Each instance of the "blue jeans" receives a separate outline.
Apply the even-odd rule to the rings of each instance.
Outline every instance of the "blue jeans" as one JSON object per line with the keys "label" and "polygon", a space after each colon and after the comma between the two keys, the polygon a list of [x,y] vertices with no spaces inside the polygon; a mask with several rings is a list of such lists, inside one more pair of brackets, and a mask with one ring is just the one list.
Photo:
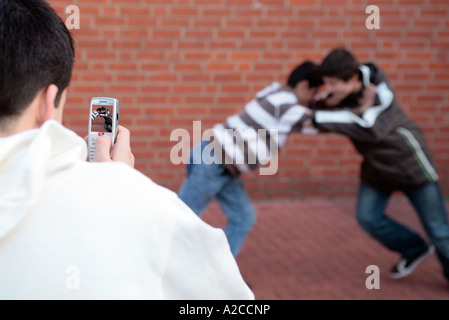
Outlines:
{"label": "blue jeans", "polygon": [[[361,184],[359,191],[357,209],[357,220],[363,229],[389,249],[398,252],[405,258],[411,257],[428,247],[426,241],[420,236],[403,225],[385,215],[384,211],[392,193],[383,192],[365,184]],[[443,267],[443,273],[449,281],[449,227],[445,202],[438,183],[431,183],[422,187],[404,192],[417,212],[427,234],[435,247],[438,257]]]}
{"label": "blue jeans", "polygon": [[104,129],[108,132],[112,132],[112,129],[108,127],[110,126],[106,123],[104,125]]}
{"label": "blue jeans", "polygon": [[[187,176],[178,194],[181,199],[200,217],[214,196],[228,219],[225,231],[228,240],[232,254],[236,257],[240,251],[246,237],[253,227],[256,219],[256,214],[242,181],[240,177],[234,177],[226,170],[224,166],[213,159],[213,155],[207,155],[212,163],[206,164],[202,156],[199,160],[199,156],[208,142],[203,142],[194,147],[190,156],[190,162],[187,166]],[[198,155],[197,162],[202,162],[197,164],[193,164],[194,154]]]}

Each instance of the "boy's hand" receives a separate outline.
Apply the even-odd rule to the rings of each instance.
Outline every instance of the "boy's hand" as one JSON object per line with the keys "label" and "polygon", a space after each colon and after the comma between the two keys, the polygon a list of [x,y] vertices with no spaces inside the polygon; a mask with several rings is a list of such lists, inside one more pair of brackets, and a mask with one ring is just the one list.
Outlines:
{"label": "boy's hand", "polygon": [[[94,155],[93,160],[94,162],[117,161],[121,161],[133,167],[134,167],[135,161],[134,155],[132,154],[130,144],[130,131],[124,127],[119,125],[118,130],[116,143],[114,145],[111,150],[111,141],[110,137],[106,136],[101,136],[96,139],[96,146]],[[85,139],[87,140],[87,136]]]}
{"label": "boy's hand", "polygon": [[362,94],[362,96],[359,100],[360,107],[356,109],[356,112],[361,115],[362,114],[369,108],[373,106],[374,105],[377,91],[377,89],[375,85],[371,84],[371,85],[365,88]]}

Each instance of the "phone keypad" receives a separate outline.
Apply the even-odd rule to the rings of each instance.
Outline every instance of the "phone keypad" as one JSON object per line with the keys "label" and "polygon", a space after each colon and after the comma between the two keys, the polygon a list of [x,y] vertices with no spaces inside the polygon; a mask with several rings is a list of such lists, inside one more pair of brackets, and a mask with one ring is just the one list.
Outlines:
{"label": "phone keypad", "polygon": [[90,139],[88,154],[89,161],[93,161],[93,159],[95,151],[95,147],[96,137],[95,137],[92,135]]}

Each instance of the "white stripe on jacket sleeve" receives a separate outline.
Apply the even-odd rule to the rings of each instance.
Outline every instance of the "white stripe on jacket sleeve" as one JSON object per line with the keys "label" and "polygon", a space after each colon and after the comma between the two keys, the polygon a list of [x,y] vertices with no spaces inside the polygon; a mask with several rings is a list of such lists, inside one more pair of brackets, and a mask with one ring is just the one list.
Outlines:
{"label": "white stripe on jacket sleeve", "polygon": [[344,123],[348,124],[355,123],[365,128],[369,128],[373,127],[375,123],[378,116],[386,109],[390,106],[393,100],[394,96],[393,92],[390,90],[385,82],[381,82],[377,87],[377,92],[381,105],[373,106],[366,110],[362,117],[356,115],[350,111],[345,110],[339,111],[317,111],[315,115],[315,121],[318,123]]}

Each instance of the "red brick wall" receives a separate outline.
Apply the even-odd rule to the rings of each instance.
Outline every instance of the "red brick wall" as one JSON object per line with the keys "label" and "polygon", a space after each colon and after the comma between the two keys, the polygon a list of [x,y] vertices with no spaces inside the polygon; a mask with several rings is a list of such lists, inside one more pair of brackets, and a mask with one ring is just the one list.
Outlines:
{"label": "red brick wall", "polygon": [[[65,20],[65,7],[74,3],[81,9],[80,30],[72,30],[77,44],[77,60],[65,113],[65,125],[84,136],[87,130],[88,106],[91,97],[101,95],[117,97],[121,103],[121,123],[131,129],[133,150],[136,157],[136,168],[160,184],[177,191],[185,175],[185,166],[170,163],[170,150],[177,142],[170,142],[170,132],[176,128],[184,128],[192,132],[192,120],[203,120],[203,130],[241,109],[256,91],[274,81],[284,81],[290,70],[304,59],[319,60],[335,46],[343,45],[351,49],[360,60],[374,60],[385,69],[393,84],[402,107],[420,126],[425,133],[438,167],[444,192],[449,195],[449,8],[446,0],[376,0],[372,1],[338,0],[118,0],[69,1],[52,0],[51,3]],[[245,176],[245,184],[253,198],[338,198],[354,196],[357,189],[360,158],[346,138],[333,135],[311,136],[292,134],[280,156],[278,173],[274,176],[259,176],[255,173]],[[365,8],[372,3],[380,8],[381,30],[367,30]]]}

